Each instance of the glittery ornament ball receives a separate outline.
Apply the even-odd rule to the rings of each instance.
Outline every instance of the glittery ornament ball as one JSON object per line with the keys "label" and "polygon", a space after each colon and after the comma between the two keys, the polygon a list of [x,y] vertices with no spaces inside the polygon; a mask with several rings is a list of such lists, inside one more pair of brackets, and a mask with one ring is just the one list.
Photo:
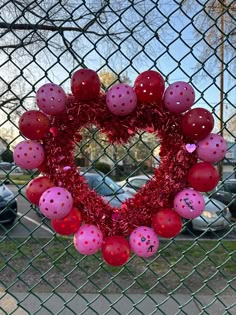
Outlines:
{"label": "glittery ornament ball", "polygon": [[75,207],[72,207],[69,213],[64,217],[60,219],[52,219],[51,222],[52,227],[55,232],[62,235],[71,235],[77,232],[81,224],[82,218],[80,211]]}
{"label": "glittery ornament ball", "polygon": [[26,195],[28,199],[32,204],[39,205],[39,201],[42,194],[49,188],[53,187],[54,185],[54,184],[50,179],[49,177],[45,176],[40,176],[36,178],[35,178],[29,182],[26,188]]}
{"label": "glittery ornament ball", "polygon": [[93,100],[97,98],[100,92],[100,89],[101,85],[100,80],[96,72],[90,69],[80,69],[75,72],[72,76],[71,81],[71,90],[77,101],[89,101]]}
{"label": "glittery ornament ball", "polygon": [[130,257],[130,247],[129,243],[124,236],[110,236],[105,239],[102,246],[102,254],[103,258],[107,264],[114,266],[121,266],[125,264],[128,260]]}
{"label": "glittery ornament ball", "polygon": [[152,220],[152,226],[154,230],[159,236],[167,238],[171,238],[174,237],[180,233],[182,226],[182,218],[172,209],[168,208],[159,209],[157,213],[153,215]]}
{"label": "glittery ornament ball", "polygon": [[163,78],[160,73],[157,72],[152,70],[149,70],[142,72],[136,79],[134,83],[134,89],[138,99],[140,103],[149,103],[159,101],[162,99],[165,87],[165,82]]}
{"label": "glittery ornament ball", "polygon": [[31,110],[22,114],[19,121],[19,127],[20,131],[23,135],[29,139],[34,140],[38,140],[42,139],[46,136],[49,131],[50,127],[50,122],[48,117],[43,113],[39,111],[35,110]]}

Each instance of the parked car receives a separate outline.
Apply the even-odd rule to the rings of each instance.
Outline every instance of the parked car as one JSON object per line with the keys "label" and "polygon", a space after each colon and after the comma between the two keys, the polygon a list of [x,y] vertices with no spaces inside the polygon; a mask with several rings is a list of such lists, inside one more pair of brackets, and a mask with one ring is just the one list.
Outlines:
{"label": "parked car", "polygon": [[6,162],[0,162],[0,171],[6,172],[11,170],[12,166],[12,163]]}
{"label": "parked car", "polygon": [[16,218],[17,214],[17,201],[12,191],[1,182],[0,183],[0,224],[13,224]]}
{"label": "parked car", "polygon": [[11,172],[11,173],[22,174],[24,173],[24,170],[20,167],[13,163],[12,165]]}
{"label": "parked car", "polygon": [[221,181],[220,188],[221,190],[230,192],[231,193],[235,195],[236,193],[236,178],[234,179],[229,179],[222,182]]}
{"label": "parked car", "polygon": [[133,195],[139,190],[151,179],[153,175],[139,175],[131,177],[130,177],[125,180],[116,183],[121,186],[124,191],[129,193]]}
{"label": "parked car", "polygon": [[[130,198],[134,195],[127,192],[126,192],[116,183],[109,177],[104,175],[103,172],[90,170],[91,171],[86,172],[82,172],[80,173],[86,180],[90,188],[91,189],[95,191],[98,195],[102,196],[105,201],[106,201],[113,207],[119,208],[123,202],[129,198]],[[37,206],[32,207],[40,217],[44,217],[43,215]]]}
{"label": "parked car", "polygon": [[123,202],[127,199],[132,197],[134,195],[127,191],[122,190],[124,189],[116,183],[109,177],[100,172],[84,172],[82,173],[81,173],[85,178],[90,188],[94,190],[106,200],[111,206],[119,208],[122,202]]}
{"label": "parked car", "polygon": [[215,231],[222,230],[230,226],[230,222],[231,216],[229,209],[225,204],[213,198],[209,198],[208,196],[204,195],[205,205],[206,203],[205,208],[201,215],[201,216],[198,217],[189,221],[188,222],[187,226],[192,230],[197,231]]}
{"label": "parked car", "polygon": [[[226,196],[222,191],[214,190],[216,191],[211,192],[211,199],[205,194],[204,198],[206,205],[202,215],[192,220],[183,220],[187,222],[186,225],[190,230],[203,231],[211,231],[222,230],[229,226],[230,226],[230,222],[231,216],[229,209],[227,206],[232,200],[232,196],[229,192]],[[130,189],[134,190],[134,195],[144,185],[151,179],[152,175],[149,176],[145,175],[141,175],[128,178],[124,181],[120,182],[122,188],[126,191],[130,191]]]}
{"label": "parked car", "polygon": [[209,193],[211,197],[223,203],[228,206],[230,212],[232,216],[231,220],[234,221],[236,221],[236,194],[234,193],[232,193],[233,189],[231,191],[226,187],[231,187],[230,185],[223,183],[219,183],[219,185],[213,190]]}

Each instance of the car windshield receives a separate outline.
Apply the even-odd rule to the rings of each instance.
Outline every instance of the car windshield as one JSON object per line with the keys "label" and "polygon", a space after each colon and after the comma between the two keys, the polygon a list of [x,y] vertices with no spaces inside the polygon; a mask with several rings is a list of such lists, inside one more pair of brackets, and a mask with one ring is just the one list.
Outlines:
{"label": "car windshield", "polygon": [[111,196],[111,195],[123,193],[123,191],[120,186],[115,183],[111,178],[107,177],[102,177],[101,175],[97,174],[93,174],[85,173],[87,174],[83,174],[91,189],[93,189],[100,195],[107,196]]}

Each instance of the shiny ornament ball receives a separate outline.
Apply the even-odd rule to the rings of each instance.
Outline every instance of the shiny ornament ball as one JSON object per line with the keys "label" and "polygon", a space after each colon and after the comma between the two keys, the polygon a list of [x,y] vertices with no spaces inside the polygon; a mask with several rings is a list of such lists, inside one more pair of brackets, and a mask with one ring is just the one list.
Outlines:
{"label": "shiny ornament ball", "polygon": [[165,88],[165,83],[163,77],[157,72],[152,70],[148,70],[146,71],[141,73],[136,79],[134,83],[134,89],[137,96],[139,102],[144,103],[149,103],[159,101],[162,99]]}
{"label": "shiny ornament ball", "polygon": [[105,239],[102,246],[102,255],[105,262],[110,265],[115,266],[121,266],[123,265],[129,260],[130,256],[130,247],[129,243],[124,236],[110,236]]}
{"label": "shiny ornament ball", "polygon": [[70,211],[73,205],[73,200],[71,195],[69,191],[64,188],[60,187],[52,187],[48,189],[41,195],[39,202],[39,207],[44,216],[50,219],[60,219],[66,216]]}
{"label": "shiny ornament ball", "polygon": [[174,199],[174,207],[176,212],[182,217],[188,219],[192,219],[197,217],[200,216],[203,211],[205,207],[205,203],[204,198],[200,193],[192,189],[184,189],[177,194]]}
{"label": "shiny ornament ball", "polygon": [[214,126],[214,119],[212,114],[207,110],[203,108],[194,108],[185,113],[182,119],[182,130],[185,136],[187,136],[194,140],[200,140],[204,138],[209,135],[212,130]]}
{"label": "shiny ornament ball", "polygon": [[164,94],[164,105],[170,112],[177,113],[182,113],[190,109],[193,104],[194,104],[195,96],[194,90],[191,85],[185,82],[179,81],[170,85],[166,90]]}
{"label": "shiny ornament ball", "polygon": [[196,190],[201,192],[205,192],[210,191],[216,187],[219,181],[220,177],[220,176],[217,170],[211,163],[207,162],[200,162],[191,167],[191,168],[188,173],[187,177],[189,185],[189,186]]}
{"label": "shiny ornament ball", "polygon": [[80,69],[73,74],[71,80],[71,90],[77,101],[90,101],[95,99],[99,96],[100,90],[101,85],[100,80],[96,72],[92,70],[88,69]]}
{"label": "shiny ornament ball", "polygon": [[36,99],[37,105],[40,109],[42,111],[46,114],[55,116],[64,112],[66,108],[66,102],[67,98],[66,94],[62,88],[61,86],[51,83],[47,83],[39,88],[36,94]]}
{"label": "shiny ornament ball", "polygon": [[131,234],[130,235],[129,241],[131,249],[136,255],[145,258],[147,258],[154,255],[157,251],[159,246],[159,240],[156,234],[152,228],[144,226],[140,226],[133,230]]}
{"label": "shiny ornament ball", "polygon": [[25,169],[31,170],[37,168],[43,163],[45,156],[44,150],[43,146],[39,143],[35,141],[29,140],[25,140],[17,144],[14,150],[13,155],[15,163],[22,168]]}
{"label": "shiny ornament ball", "polygon": [[97,251],[101,248],[103,240],[103,236],[102,233],[99,228],[98,229],[95,225],[87,224],[83,224],[79,229],[74,236],[74,245],[77,251],[82,254],[85,255],[91,255],[97,253]]}
{"label": "shiny ornament ball", "polygon": [[45,176],[40,176],[36,178],[35,178],[29,182],[26,188],[26,195],[28,199],[32,204],[39,205],[39,201],[42,194],[48,189],[54,186],[53,182],[51,181],[49,177]]}
{"label": "shiny ornament ball", "polygon": [[120,83],[115,85],[109,89],[106,95],[106,104],[108,108],[114,115],[121,116],[125,116],[131,113],[135,108],[137,104],[137,97],[132,87],[128,86],[130,85]]}
{"label": "shiny ornament ball", "polygon": [[52,219],[51,221],[51,225],[54,231],[59,234],[62,235],[69,235],[73,234],[77,232],[81,224],[82,218],[80,211],[75,207],[72,207],[69,213],[64,217],[60,219]]}
{"label": "shiny ornament ball", "polygon": [[157,213],[153,215],[152,220],[152,226],[156,234],[162,237],[166,238],[170,238],[174,237],[179,234],[182,228],[182,220],[180,216],[172,209],[168,208],[159,209]]}
{"label": "shiny ornament ball", "polygon": [[20,131],[23,135],[29,139],[34,140],[38,140],[42,139],[46,136],[49,131],[50,127],[50,123],[49,119],[46,115],[39,111],[35,110],[31,110],[26,112],[25,112],[21,117],[19,121],[19,127]]}
{"label": "shiny ornament ball", "polygon": [[212,133],[208,135],[208,136],[197,143],[197,154],[199,158],[203,161],[211,163],[215,163],[222,160],[225,156],[227,150],[227,146],[226,142],[222,136],[215,134]]}

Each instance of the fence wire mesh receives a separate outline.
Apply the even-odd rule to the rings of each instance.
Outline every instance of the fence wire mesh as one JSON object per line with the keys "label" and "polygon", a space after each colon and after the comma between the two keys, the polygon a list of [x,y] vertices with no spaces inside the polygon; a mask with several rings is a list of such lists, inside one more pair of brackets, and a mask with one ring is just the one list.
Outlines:
{"label": "fence wire mesh", "polygon": [[[232,0],[165,1],[113,1],[33,0],[11,1],[1,0],[0,5],[0,57],[0,174],[1,178],[0,195],[0,314],[199,314],[236,314],[236,225],[236,149],[235,140],[236,128],[235,83],[236,3]],[[78,68],[90,68],[97,71],[105,89],[117,82],[126,82],[132,85],[138,74],[148,69],[155,69],[165,77],[166,85],[178,81],[190,82],[196,93],[195,107],[205,107],[213,113],[215,121],[215,131],[227,139],[228,150],[225,159],[217,165],[221,175],[221,184],[210,195],[209,204],[218,206],[218,216],[214,223],[208,224],[205,231],[196,232],[190,222],[186,225],[179,237],[168,240],[162,240],[159,252],[151,259],[144,259],[133,256],[125,266],[117,268],[106,265],[100,255],[82,256],[73,248],[71,237],[62,237],[54,233],[48,220],[40,216],[36,208],[29,203],[25,195],[25,188],[29,181],[36,176],[36,172],[23,171],[13,163],[12,152],[17,143],[22,140],[18,128],[19,117],[26,110],[35,109],[35,93],[42,84],[49,82],[59,84],[69,93],[71,76]],[[99,169],[117,181],[126,181],[137,175],[150,175],[159,162],[159,146],[152,134],[139,133],[128,143],[118,147],[110,144],[98,130],[92,126],[84,130],[82,142],[77,145],[76,160],[81,167]],[[233,219],[225,218],[228,226],[219,231],[210,231],[226,215],[228,207]],[[4,204],[7,187],[15,194]],[[133,187],[137,189],[141,181],[133,181]],[[15,219],[16,203],[18,208]]]}

